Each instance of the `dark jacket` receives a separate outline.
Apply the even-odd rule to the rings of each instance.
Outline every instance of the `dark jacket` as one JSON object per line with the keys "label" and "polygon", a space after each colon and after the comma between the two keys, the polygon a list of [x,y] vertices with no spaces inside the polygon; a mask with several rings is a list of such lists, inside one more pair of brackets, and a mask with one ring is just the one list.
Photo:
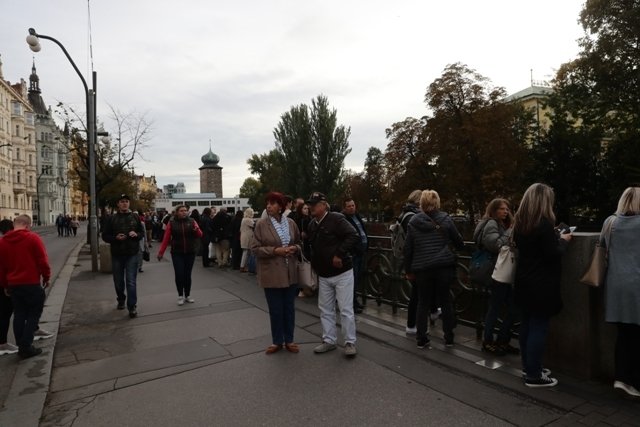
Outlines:
{"label": "dark jacket", "polygon": [[204,245],[208,245],[213,239],[212,218],[209,216],[204,216],[204,215],[200,217],[199,226],[202,231],[203,235],[202,240]]}
{"label": "dark jacket", "polygon": [[212,227],[212,241],[217,243],[223,240],[231,240],[231,224],[232,218],[225,212],[219,212],[213,217],[211,225]]}
{"label": "dark jacket", "polygon": [[428,214],[423,212],[413,215],[408,225],[408,230],[404,247],[404,261],[405,271],[412,273],[440,267],[452,267],[456,265],[456,254],[450,249],[449,244],[453,244],[460,251],[464,246],[464,242],[449,215],[441,211],[433,211]]}
{"label": "dark jacket", "polygon": [[359,232],[359,229],[356,222],[359,222],[366,236],[366,228],[364,222],[359,214],[355,213],[354,215],[345,215],[346,218],[356,230],[358,234],[360,241],[356,247],[355,254],[360,256],[364,255],[367,251],[369,246],[369,242],[367,238],[366,244],[363,244],[362,239]]}
{"label": "dark jacket", "polygon": [[568,245],[567,241],[560,239],[553,226],[549,221],[543,220],[527,236],[516,232],[514,236],[514,241],[518,250],[518,257],[514,288],[514,294],[515,302],[525,313],[550,316],[559,313],[562,308],[562,303],[560,290],[561,270],[561,258]]}
{"label": "dark jacket", "polygon": [[[352,255],[356,247],[360,241],[360,237],[353,227],[341,213],[329,212],[319,223],[315,219],[310,222],[308,229],[309,238],[312,254],[311,259],[312,267],[319,276],[326,277],[333,277],[352,269]],[[334,267],[332,262],[334,255],[342,259],[342,268],[338,268]]]}
{"label": "dark jacket", "polygon": [[[145,229],[139,217],[136,213],[130,212],[125,213],[117,212],[106,219],[102,233],[102,239],[110,245],[111,254],[118,256],[126,256],[137,255],[140,250],[139,242],[145,235]],[[117,240],[115,236],[121,233],[125,235],[127,239],[121,240]],[[137,237],[131,238],[128,233],[135,230]]]}
{"label": "dark jacket", "polygon": [[419,207],[412,203],[408,203],[403,207],[402,212],[399,218],[403,218],[400,224],[406,234],[408,230],[408,224],[414,215],[406,215],[410,212],[416,214],[421,211]]}
{"label": "dark jacket", "polygon": [[202,233],[195,219],[189,217],[182,219],[174,217],[169,222],[165,231],[164,237],[159,250],[158,255],[162,257],[169,243],[171,244],[171,253],[190,254],[197,253],[200,245],[200,239]]}

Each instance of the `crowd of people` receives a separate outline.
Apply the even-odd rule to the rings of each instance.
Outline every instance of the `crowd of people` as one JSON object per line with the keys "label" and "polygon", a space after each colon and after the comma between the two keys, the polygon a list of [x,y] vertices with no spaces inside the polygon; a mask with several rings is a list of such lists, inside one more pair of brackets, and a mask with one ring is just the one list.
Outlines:
{"label": "crowd of people", "polygon": [[[231,215],[223,208],[207,207],[201,213],[184,205],[177,206],[173,213],[131,212],[129,196],[122,194],[118,200],[116,212],[102,220],[102,239],[110,244],[117,309],[127,309],[131,319],[137,316],[136,280],[153,241],[160,242],[157,258],[160,262],[169,248],[174,271],[179,305],[196,302],[191,293],[191,277],[196,257],[201,256],[203,267],[232,268],[242,273],[255,272],[259,287],[263,288],[269,311],[272,340],[265,353],[273,354],[283,349],[293,353],[301,351],[294,339],[296,297],[300,296],[298,266],[300,260],[309,259],[318,280],[318,304],[322,329],[322,342],[313,349],[318,355],[337,349],[338,337],[336,318],[339,314],[344,354],[351,358],[357,354],[355,314],[362,312],[357,293],[368,245],[365,223],[358,214],[354,199],[345,198],[341,207],[332,206],[324,193],[314,192],[306,200],[272,192],[265,197],[266,208],[257,219],[250,208]],[[520,354],[524,384],[529,387],[551,387],[559,383],[542,363],[551,318],[562,310],[560,283],[563,256],[572,241],[572,233],[556,226],[553,189],[537,182],[526,189],[515,215],[506,199],[492,199],[475,229],[473,238],[479,250],[485,251],[494,264],[502,247],[513,244],[518,250],[514,283],[488,282],[490,298],[481,350],[497,356]],[[408,308],[406,333],[415,337],[418,348],[426,348],[430,341],[429,320],[441,315],[445,346],[454,346],[456,320],[450,288],[456,279],[457,253],[465,244],[451,217],[441,209],[440,195],[434,190],[414,190],[409,196],[398,219],[404,238],[400,257],[412,290]],[[615,324],[618,332],[615,348],[615,389],[634,397],[640,397],[640,255],[640,244],[635,234],[640,230],[640,187],[630,187],[621,195],[616,212],[605,221],[599,242],[608,252],[608,269],[606,275],[606,321]],[[29,216],[19,216],[13,221],[0,222],[5,237],[0,240],[0,284],[4,291],[0,297],[0,354],[18,352],[21,357],[33,357],[41,352],[33,345],[34,335],[47,335],[37,327],[51,273],[40,237],[29,231],[31,225]],[[7,331],[12,311],[17,348],[7,342]],[[511,345],[517,324],[519,347]]]}
{"label": "crowd of people", "polygon": [[56,217],[55,224],[57,229],[58,237],[73,237],[77,236],[77,231],[80,225],[80,222],[77,216],[72,216],[68,214],[60,214]]}

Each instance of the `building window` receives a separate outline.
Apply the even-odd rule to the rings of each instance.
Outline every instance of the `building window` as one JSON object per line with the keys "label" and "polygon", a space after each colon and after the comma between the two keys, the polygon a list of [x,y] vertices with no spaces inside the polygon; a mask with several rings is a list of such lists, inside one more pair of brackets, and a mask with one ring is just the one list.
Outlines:
{"label": "building window", "polygon": [[16,174],[16,183],[20,184],[21,182],[21,173],[19,170]]}
{"label": "building window", "polygon": [[20,160],[20,148],[16,148],[16,160]]}
{"label": "building window", "polygon": [[20,136],[20,127],[21,126],[17,125],[16,126],[15,136]]}

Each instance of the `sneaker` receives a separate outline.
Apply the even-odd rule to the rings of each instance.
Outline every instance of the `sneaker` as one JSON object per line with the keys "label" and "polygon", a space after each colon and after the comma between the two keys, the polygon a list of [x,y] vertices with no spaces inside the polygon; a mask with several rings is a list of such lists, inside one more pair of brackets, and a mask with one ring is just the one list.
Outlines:
{"label": "sneaker", "polygon": [[314,353],[315,353],[319,354],[328,352],[336,349],[337,348],[335,344],[327,343],[328,342],[323,342],[323,343],[319,345],[314,348]]}
{"label": "sneaker", "polygon": [[177,301],[177,305],[180,306],[182,306],[183,305],[185,301],[184,297],[180,296]]}
{"label": "sneaker", "polygon": [[549,387],[553,387],[557,385],[558,381],[554,378],[552,378],[546,375],[542,374],[541,378],[525,378],[525,386],[535,388]]}
{"label": "sneaker", "polygon": [[47,331],[42,329],[38,329],[38,330],[34,332],[34,341],[40,340],[43,339],[47,339],[53,337],[53,333],[51,333]]}
{"label": "sneaker", "polygon": [[125,309],[125,303],[123,302],[118,302],[117,307],[118,310],[121,310]]}
{"label": "sneaker", "polygon": [[[542,368],[542,375],[545,376],[550,376],[552,373],[550,369],[546,368]],[[526,379],[526,372],[524,369],[521,372],[523,380],[525,377]]]}
{"label": "sneaker", "polygon": [[613,386],[615,390],[619,390],[625,393],[630,396],[635,397],[640,397],[640,391],[639,391],[634,387],[630,385],[624,383],[620,381],[615,381]]}
{"label": "sneaker", "polygon": [[133,319],[133,318],[137,317],[137,312],[136,307],[134,307],[129,309],[129,317]]}
{"label": "sneaker", "polygon": [[430,342],[429,338],[426,338],[422,339],[418,339],[417,342],[417,348],[422,349],[428,346]]}
{"label": "sneaker", "polygon": [[346,343],[345,346],[344,353],[346,357],[351,357],[349,358],[355,357],[357,353],[357,348],[356,350],[355,344],[351,343]]}
{"label": "sneaker", "polygon": [[38,355],[42,353],[42,349],[34,347],[35,346],[30,346],[30,347],[23,349],[18,350],[18,354],[20,358],[25,359],[33,357]]}
{"label": "sneaker", "polygon": [[185,298],[185,302],[190,303],[195,303],[195,299],[189,296]]}
{"label": "sneaker", "polygon": [[502,346],[500,346],[493,342],[489,342],[483,341],[481,349],[484,352],[490,353],[495,355],[498,356],[502,356],[506,354]]}
{"label": "sneaker", "polygon": [[406,334],[409,335],[416,335],[417,333],[417,328],[415,327],[409,328],[411,327],[406,327],[405,330]]}
{"label": "sneaker", "polygon": [[435,322],[438,318],[439,319],[442,313],[441,308],[438,308],[436,311],[430,314],[430,318],[431,322]]}
{"label": "sneaker", "polygon": [[18,352],[19,350],[20,349],[16,346],[10,343],[3,343],[5,344],[0,344],[0,355],[10,354],[14,354]]}

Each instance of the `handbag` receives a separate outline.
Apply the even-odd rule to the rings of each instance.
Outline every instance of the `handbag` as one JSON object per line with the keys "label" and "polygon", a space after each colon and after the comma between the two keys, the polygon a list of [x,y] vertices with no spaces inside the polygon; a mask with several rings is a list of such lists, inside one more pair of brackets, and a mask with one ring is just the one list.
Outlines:
{"label": "handbag", "polygon": [[150,254],[149,250],[145,248],[145,249],[142,253],[143,260],[147,262],[151,261],[150,260]]}
{"label": "handbag", "polygon": [[489,221],[486,221],[481,231],[479,238],[479,242],[476,242],[478,248],[472,253],[469,265],[469,277],[472,283],[483,286],[489,286],[492,284],[492,280],[491,276],[494,269],[494,260],[492,254],[482,248],[481,242],[483,237],[484,229]]}
{"label": "handbag", "polygon": [[510,237],[509,242],[501,247],[499,252],[493,272],[491,276],[492,279],[498,282],[513,285],[515,280],[515,276],[517,263],[517,249],[511,237]]}
{"label": "handbag", "polygon": [[606,229],[603,234],[602,238],[597,241],[590,263],[586,271],[580,280],[581,283],[594,287],[599,287],[603,285],[605,280],[608,262],[608,250],[606,246],[606,240],[608,240],[610,235],[614,220],[610,221]]}
{"label": "handbag", "polygon": [[305,258],[303,253],[301,253],[301,260],[297,263],[298,279],[298,283],[299,287],[313,291],[315,291],[318,287],[318,278],[317,274],[313,270],[310,262]]}

